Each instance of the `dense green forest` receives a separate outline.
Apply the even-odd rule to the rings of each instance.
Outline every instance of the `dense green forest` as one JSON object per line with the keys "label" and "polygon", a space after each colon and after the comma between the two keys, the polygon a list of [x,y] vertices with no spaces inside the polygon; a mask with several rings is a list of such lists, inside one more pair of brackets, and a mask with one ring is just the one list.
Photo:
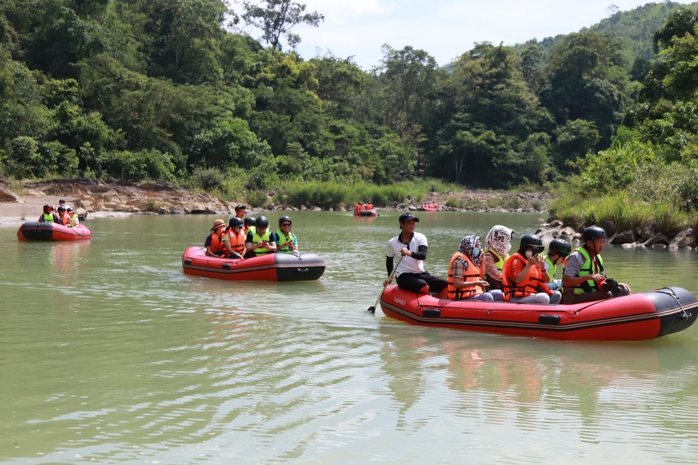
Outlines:
{"label": "dense green forest", "polygon": [[[481,42],[444,69],[427,52],[409,47],[399,50],[384,45],[381,66],[365,72],[350,59],[327,55],[306,60],[280,46],[282,35],[291,46],[301,40],[291,29],[301,23],[322,27],[322,12],[305,13],[305,5],[287,0],[243,1],[240,11],[230,11],[222,0],[5,0],[0,5],[0,174],[9,178],[84,177],[138,180],[159,179],[222,192],[238,186],[257,191],[288,183],[311,181],[350,185],[368,183],[379,186],[426,177],[471,187],[502,188],[555,185],[566,179],[583,192],[618,192],[632,185],[638,192],[665,168],[666,190],[690,209],[698,200],[698,190],[686,177],[696,172],[698,119],[698,43],[695,39],[698,4],[653,3],[629,12],[616,12],[600,24],[569,35],[509,47]],[[263,30],[261,41],[233,31],[232,24],[240,17]]]}

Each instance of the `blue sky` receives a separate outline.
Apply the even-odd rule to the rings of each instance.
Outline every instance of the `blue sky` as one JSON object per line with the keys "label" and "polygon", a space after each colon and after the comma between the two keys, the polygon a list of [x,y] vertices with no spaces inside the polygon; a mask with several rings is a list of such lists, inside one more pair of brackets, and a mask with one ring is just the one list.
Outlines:
{"label": "blue sky", "polygon": [[[612,4],[625,11],[644,5],[648,1],[616,0],[435,0],[428,1],[406,0],[295,0],[307,6],[307,11],[318,11],[326,17],[318,29],[300,25],[294,31],[303,38],[296,51],[305,59],[326,54],[328,50],[335,56],[341,58],[354,57],[354,61],[366,71],[380,64],[382,56],[381,46],[386,43],[395,49],[401,49],[408,45],[427,52],[436,59],[439,65],[445,65],[473,47],[473,43],[487,41],[497,44],[511,45],[533,39],[571,33],[592,25],[609,16],[608,8]],[[248,34],[258,37],[258,31],[247,29]],[[685,4],[691,1],[678,1]]]}

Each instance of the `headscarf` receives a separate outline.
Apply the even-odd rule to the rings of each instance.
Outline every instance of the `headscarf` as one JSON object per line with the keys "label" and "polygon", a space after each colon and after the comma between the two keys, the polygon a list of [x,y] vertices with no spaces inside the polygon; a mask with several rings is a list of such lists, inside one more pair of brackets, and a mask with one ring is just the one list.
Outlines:
{"label": "headscarf", "polygon": [[[478,256],[478,258],[474,258],[473,253],[474,247],[481,248],[480,242],[480,238],[475,235],[464,236],[458,248],[459,252],[465,255],[471,260],[474,265],[478,267],[481,265],[481,261],[482,255]],[[467,263],[459,258],[464,264],[467,270]]]}
{"label": "headscarf", "polygon": [[501,225],[494,225],[487,235],[485,241],[486,247],[492,249],[501,257],[506,257],[511,248],[511,238],[514,232],[512,229]]}

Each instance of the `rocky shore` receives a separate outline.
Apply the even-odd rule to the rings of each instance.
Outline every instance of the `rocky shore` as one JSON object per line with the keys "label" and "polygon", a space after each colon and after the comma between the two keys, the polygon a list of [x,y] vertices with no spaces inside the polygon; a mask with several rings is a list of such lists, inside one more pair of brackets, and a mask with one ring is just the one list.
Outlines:
{"label": "rocky shore", "polygon": [[[116,181],[105,183],[88,179],[69,179],[22,183],[15,193],[8,183],[0,180],[0,225],[15,225],[26,220],[34,220],[40,216],[44,204],[56,205],[61,198],[75,208],[80,217],[113,217],[137,214],[216,214],[232,216],[236,204],[245,204],[249,212],[277,210],[322,210],[312,205],[298,207],[274,204],[270,195],[267,204],[259,208],[253,208],[243,200],[228,202],[206,193],[189,192],[162,182],[143,183]],[[418,210],[422,202],[437,202],[440,211],[519,212],[545,213],[551,198],[549,194],[521,192],[487,191],[465,189],[461,192],[431,193],[421,200],[411,197],[404,203],[396,203],[380,210]],[[693,248],[698,250],[698,238],[694,230],[689,228],[671,238],[658,231],[653,223],[648,224],[641,230],[631,230],[619,231],[611,220],[598,224],[607,232],[610,244],[618,244],[626,248],[644,247],[675,248]],[[562,238],[572,242],[578,241],[585,225],[568,226],[551,217],[537,232],[545,244],[554,238]],[[334,205],[333,210],[353,211],[354,205]]]}
{"label": "rocky shore", "polygon": [[[105,183],[88,179],[66,179],[52,181],[24,182],[14,192],[9,183],[0,181],[0,224],[15,223],[40,217],[44,204],[58,205],[58,200],[63,199],[76,210],[81,217],[98,217],[121,216],[133,214],[211,214],[232,215],[236,204],[245,204],[250,211],[286,210],[290,211],[322,209],[312,205],[298,207],[274,204],[270,196],[268,204],[254,209],[244,201],[227,202],[209,194],[189,192],[162,182],[143,183],[119,181]],[[465,190],[461,192],[431,193],[422,201],[437,202],[441,211],[489,211],[544,212],[550,199],[547,194]],[[417,210],[422,202],[414,198],[408,198],[408,202],[380,208],[384,210]],[[353,211],[354,205],[334,205],[333,210]]]}
{"label": "rocky shore", "polygon": [[[607,220],[598,225],[604,229],[608,235],[607,241],[613,244],[620,245],[624,248],[684,248],[698,250],[698,238],[693,228],[688,228],[682,231],[675,236],[670,237],[661,232],[657,231],[654,224],[648,224],[641,230],[630,230],[618,231],[613,221]],[[576,228],[565,226],[559,219],[551,218],[535,232],[545,244],[556,238],[564,239],[572,243],[580,243],[582,231],[588,225],[581,225]]]}

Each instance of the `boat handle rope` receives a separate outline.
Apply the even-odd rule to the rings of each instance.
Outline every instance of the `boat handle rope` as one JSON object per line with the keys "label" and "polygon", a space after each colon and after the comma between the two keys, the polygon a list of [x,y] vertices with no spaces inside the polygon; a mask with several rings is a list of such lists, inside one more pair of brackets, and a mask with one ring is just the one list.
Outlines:
{"label": "boat handle rope", "polygon": [[686,312],[684,307],[681,303],[676,293],[672,289],[665,287],[657,291],[658,292],[663,293],[669,295],[674,298],[674,299],[683,313],[681,317],[682,320],[687,320],[691,318],[693,314]]}

